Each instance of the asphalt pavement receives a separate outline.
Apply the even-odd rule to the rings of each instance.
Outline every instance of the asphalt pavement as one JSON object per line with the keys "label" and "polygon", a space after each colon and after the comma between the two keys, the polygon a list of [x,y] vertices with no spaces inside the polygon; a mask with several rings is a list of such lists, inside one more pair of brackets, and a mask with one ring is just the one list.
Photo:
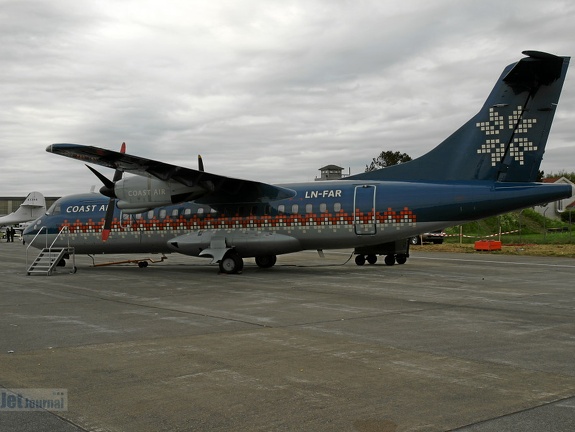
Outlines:
{"label": "asphalt pavement", "polygon": [[[491,253],[453,254],[434,252],[433,245],[414,247],[406,265],[355,265],[349,251],[326,251],[323,259],[314,251],[281,256],[273,269],[261,269],[248,259],[241,275],[223,275],[206,260],[176,255],[142,269],[133,264],[93,268],[90,257],[76,256],[77,273],[71,274],[69,264],[50,276],[26,276],[26,250],[20,243],[0,243],[0,389],[6,396],[19,389],[65,389],[67,398],[64,410],[10,411],[0,405],[0,430],[5,431],[339,431],[571,431],[575,422],[575,260],[568,258],[544,258],[500,255]],[[97,256],[99,263],[148,256]]]}

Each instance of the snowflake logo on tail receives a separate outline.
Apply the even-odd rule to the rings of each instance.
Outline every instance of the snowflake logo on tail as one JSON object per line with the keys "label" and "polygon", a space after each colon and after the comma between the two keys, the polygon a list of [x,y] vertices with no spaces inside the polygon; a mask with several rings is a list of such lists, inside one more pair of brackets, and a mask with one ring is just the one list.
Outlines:
{"label": "snowflake logo on tail", "polygon": [[476,123],[477,127],[486,134],[487,138],[485,142],[477,151],[478,154],[491,154],[491,165],[495,167],[497,163],[502,160],[505,154],[506,143],[502,143],[495,135],[499,135],[500,131],[506,129],[515,130],[515,134],[509,149],[509,155],[522,166],[524,163],[524,153],[528,151],[536,151],[537,147],[526,137],[518,137],[519,134],[527,134],[528,130],[536,123],[536,119],[528,119],[522,118],[522,107],[518,106],[508,118],[506,123],[503,116],[501,116],[495,108],[489,108],[489,120],[485,122],[480,122]]}

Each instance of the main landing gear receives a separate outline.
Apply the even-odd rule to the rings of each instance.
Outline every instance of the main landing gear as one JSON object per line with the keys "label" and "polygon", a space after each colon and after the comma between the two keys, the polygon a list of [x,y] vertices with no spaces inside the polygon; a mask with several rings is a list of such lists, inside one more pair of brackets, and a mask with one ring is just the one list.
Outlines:
{"label": "main landing gear", "polygon": [[389,266],[396,264],[405,264],[409,255],[409,239],[404,239],[377,245],[357,248],[353,251],[356,255],[355,262],[358,266],[363,266],[366,262],[370,264],[375,264],[378,259],[378,255],[384,256],[384,263]]}
{"label": "main landing gear", "polygon": [[[409,255],[403,254],[389,254],[385,256],[384,261],[386,265],[391,266],[395,264],[395,263],[400,264],[405,264]],[[370,264],[376,264],[378,257],[376,254],[362,255],[356,255],[355,262],[358,266],[363,266],[366,262]]]}
{"label": "main landing gear", "polygon": [[243,269],[244,265],[243,259],[239,255],[235,250],[229,250],[225,255],[221,261],[220,259],[219,266],[221,272],[227,274],[232,274],[241,273]]}
{"label": "main landing gear", "polygon": [[[241,256],[234,250],[231,250],[227,252],[222,260],[220,260],[219,265],[221,273],[230,274],[234,274],[241,273],[244,266],[244,262]],[[277,263],[277,259],[276,255],[266,255],[255,257],[255,261],[259,268],[269,268],[273,267]]]}

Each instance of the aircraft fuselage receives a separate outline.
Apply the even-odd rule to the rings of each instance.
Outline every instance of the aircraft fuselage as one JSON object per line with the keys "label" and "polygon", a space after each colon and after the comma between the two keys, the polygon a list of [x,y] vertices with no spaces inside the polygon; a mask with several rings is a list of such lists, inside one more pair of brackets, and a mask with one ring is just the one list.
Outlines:
{"label": "aircraft fuselage", "polygon": [[464,222],[571,196],[570,186],[532,183],[462,182],[421,182],[371,181],[335,181],[280,185],[297,192],[292,198],[268,202],[223,202],[216,205],[205,205],[195,202],[188,202],[162,207],[136,214],[124,213],[116,207],[110,238],[105,243],[100,238],[109,199],[97,194],[74,195],[62,198],[43,216],[30,225],[24,233],[25,241],[29,242],[43,226],[50,244],[64,226],[69,232],[58,239],[54,246],[66,246],[68,239],[78,253],[159,253],[176,252],[197,256],[219,241],[223,247],[234,248],[241,257],[287,253],[308,249],[350,248],[361,246],[376,245]]}

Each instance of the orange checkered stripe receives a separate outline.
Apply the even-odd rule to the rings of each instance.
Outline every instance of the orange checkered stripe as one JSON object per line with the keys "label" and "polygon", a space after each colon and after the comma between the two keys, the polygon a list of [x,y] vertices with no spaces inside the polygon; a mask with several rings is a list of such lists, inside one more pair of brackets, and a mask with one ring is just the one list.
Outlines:
{"label": "orange checkered stripe", "polygon": [[[304,227],[350,227],[356,224],[373,224],[374,217],[373,212],[363,213],[357,210],[354,215],[346,213],[343,210],[337,213],[316,213],[269,216],[229,217],[220,217],[210,214],[200,217],[196,215],[186,218],[182,216],[175,218],[167,217],[161,220],[157,218],[147,219],[142,218],[121,223],[115,218],[112,224],[112,231],[123,231],[128,230],[141,232],[185,230],[222,229],[284,229]],[[399,212],[393,211],[390,207],[387,211],[375,213],[376,223],[381,226],[392,226],[413,225],[416,221],[416,215],[406,207]],[[79,220],[72,222],[65,220],[61,227],[67,226],[71,233],[100,233],[104,224],[104,219],[96,220],[89,219],[86,223]]]}

